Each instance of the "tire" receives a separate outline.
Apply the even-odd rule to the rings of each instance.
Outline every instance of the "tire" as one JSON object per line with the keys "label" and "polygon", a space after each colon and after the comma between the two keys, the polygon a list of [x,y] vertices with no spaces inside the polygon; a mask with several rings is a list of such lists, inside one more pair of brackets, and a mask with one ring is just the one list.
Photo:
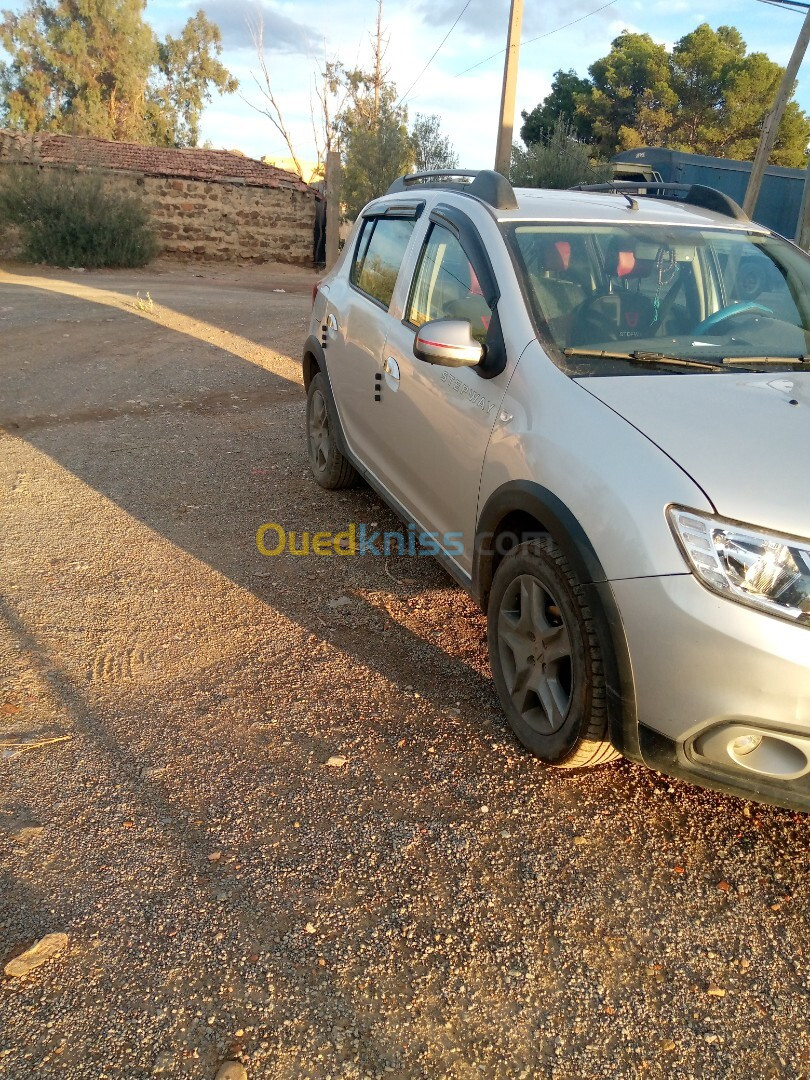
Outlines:
{"label": "tire", "polygon": [[329,411],[328,398],[329,391],[324,376],[319,372],[313,378],[308,389],[306,415],[308,456],[311,469],[316,482],[322,487],[328,490],[336,490],[355,486],[359,479],[357,471],[338,449],[332,433],[332,422]]}
{"label": "tire", "polygon": [[490,662],[497,691],[510,726],[523,745],[546,764],[569,769],[603,764],[620,756],[610,743],[603,661],[595,624],[584,589],[560,549],[549,537],[520,544],[504,557],[495,574],[488,604],[488,639]]}

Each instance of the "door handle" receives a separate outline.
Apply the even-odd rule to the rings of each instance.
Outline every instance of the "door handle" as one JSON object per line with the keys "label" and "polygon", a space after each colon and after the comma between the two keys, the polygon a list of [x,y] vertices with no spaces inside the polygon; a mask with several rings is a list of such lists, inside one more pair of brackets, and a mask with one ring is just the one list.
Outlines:
{"label": "door handle", "polygon": [[400,380],[400,369],[398,363],[394,357],[388,356],[384,365],[384,371],[387,376],[397,382]]}

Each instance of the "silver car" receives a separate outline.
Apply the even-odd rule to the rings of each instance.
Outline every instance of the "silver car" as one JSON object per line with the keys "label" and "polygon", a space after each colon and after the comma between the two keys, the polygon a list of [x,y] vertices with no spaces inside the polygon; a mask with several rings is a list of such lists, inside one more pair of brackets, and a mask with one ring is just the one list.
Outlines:
{"label": "silver car", "polygon": [[365,479],[384,499],[486,612],[492,673],[507,719],[520,741],[547,764],[566,767],[605,763],[619,754],[694,783],[797,809],[810,810],[810,287],[810,260],[800,249],[747,219],[735,203],[709,187],[605,185],[603,191],[514,190],[497,172],[405,176],[363,210],[334,270],[318,285],[303,359],[310,463],[317,483],[335,489]]}

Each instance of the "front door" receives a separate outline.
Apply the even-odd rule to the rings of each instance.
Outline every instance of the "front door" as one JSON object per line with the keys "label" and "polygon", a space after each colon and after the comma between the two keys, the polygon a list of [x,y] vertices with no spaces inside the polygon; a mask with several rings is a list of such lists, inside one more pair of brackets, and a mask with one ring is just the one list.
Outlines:
{"label": "front door", "polygon": [[[500,374],[484,379],[475,369],[434,366],[417,359],[412,352],[416,328],[429,320],[445,318],[469,318],[474,336],[491,349],[505,349],[491,288],[482,289],[480,282],[493,280],[490,268],[475,264],[479,246],[469,257],[460,237],[443,224],[431,221],[418,261],[403,320],[391,324],[385,345],[380,428],[385,434],[386,486],[418,523],[439,534],[439,541],[466,573],[471,571],[479,482],[486,449],[515,361],[508,357]],[[462,534],[464,554],[458,554],[458,533]],[[443,544],[448,533],[456,535]]]}

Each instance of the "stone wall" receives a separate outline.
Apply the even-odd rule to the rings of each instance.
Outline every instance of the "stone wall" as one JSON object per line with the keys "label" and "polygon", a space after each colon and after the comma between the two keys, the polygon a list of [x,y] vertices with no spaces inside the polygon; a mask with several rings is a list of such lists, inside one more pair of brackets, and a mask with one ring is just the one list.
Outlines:
{"label": "stone wall", "polygon": [[312,265],[316,198],[313,193],[293,189],[256,187],[243,184],[146,177],[139,180],[152,214],[155,227],[166,255],[189,259],[252,262],[276,261],[306,265]]}
{"label": "stone wall", "polygon": [[[143,196],[150,210],[154,229],[160,243],[162,255],[180,260],[221,261],[257,263],[275,261],[308,266],[313,264],[313,239],[317,198],[313,189],[289,186],[255,186],[236,179],[231,182],[173,178],[110,170],[108,175],[115,184]],[[18,252],[13,233],[0,233],[0,256],[14,257]],[[0,176],[6,163],[0,162]],[[44,166],[30,165],[32,169]]]}

